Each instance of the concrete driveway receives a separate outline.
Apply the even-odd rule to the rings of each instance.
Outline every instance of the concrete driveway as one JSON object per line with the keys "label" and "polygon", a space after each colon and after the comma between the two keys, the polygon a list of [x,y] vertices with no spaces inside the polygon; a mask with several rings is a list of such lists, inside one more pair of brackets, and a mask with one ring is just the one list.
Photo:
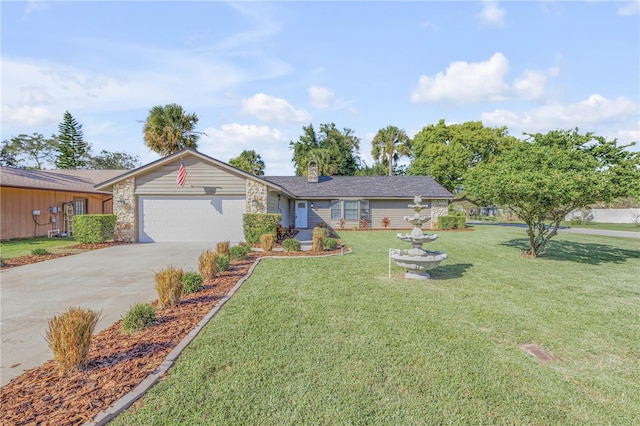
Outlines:
{"label": "concrete driveway", "polygon": [[102,317],[95,331],[106,328],[123,317],[134,303],[155,301],[157,297],[154,286],[154,273],[170,265],[182,268],[186,271],[197,271],[199,254],[205,249],[215,249],[215,243],[149,243],[120,245],[0,271],[0,387],[27,370],[41,365],[53,357],[44,338],[50,317],[62,313],[72,306],[102,311]]}

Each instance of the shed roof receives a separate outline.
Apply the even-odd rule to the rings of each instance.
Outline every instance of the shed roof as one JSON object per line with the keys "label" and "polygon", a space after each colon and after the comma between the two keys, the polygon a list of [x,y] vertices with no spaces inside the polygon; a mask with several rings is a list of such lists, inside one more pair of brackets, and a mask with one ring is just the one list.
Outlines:
{"label": "shed roof", "polygon": [[24,169],[0,166],[0,186],[5,187],[12,187],[38,189],[72,192],[93,193],[109,194],[109,192],[96,190],[94,187],[97,183],[110,179],[125,172],[124,170],[38,170]]}
{"label": "shed roof", "polygon": [[348,197],[371,198],[412,198],[417,195],[427,198],[446,199],[455,198],[452,194],[430,177],[424,176],[321,176],[317,183],[308,182],[308,178],[303,176],[264,176],[263,179],[282,187],[300,198],[337,198]]}

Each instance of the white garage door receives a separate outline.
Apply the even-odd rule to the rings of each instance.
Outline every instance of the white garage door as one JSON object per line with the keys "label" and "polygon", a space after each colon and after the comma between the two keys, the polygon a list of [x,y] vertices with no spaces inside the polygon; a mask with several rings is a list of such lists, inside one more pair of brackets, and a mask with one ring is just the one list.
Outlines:
{"label": "white garage door", "polygon": [[243,215],[246,210],[245,197],[205,196],[191,197],[149,196],[139,196],[139,242],[216,242],[225,241],[238,242],[244,240],[242,227]]}

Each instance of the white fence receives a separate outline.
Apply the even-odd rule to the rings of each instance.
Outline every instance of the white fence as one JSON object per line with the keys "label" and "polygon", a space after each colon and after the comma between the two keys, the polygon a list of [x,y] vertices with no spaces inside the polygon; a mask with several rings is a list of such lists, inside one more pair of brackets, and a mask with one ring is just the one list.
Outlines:
{"label": "white fence", "polygon": [[638,223],[640,220],[640,208],[632,208],[630,209],[592,209],[589,211],[585,211],[586,217],[583,217],[583,212],[577,210],[570,213],[566,216],[566,220],[568,221],[575,217],[579,217],[584,221],[588,221],[600,223]]}

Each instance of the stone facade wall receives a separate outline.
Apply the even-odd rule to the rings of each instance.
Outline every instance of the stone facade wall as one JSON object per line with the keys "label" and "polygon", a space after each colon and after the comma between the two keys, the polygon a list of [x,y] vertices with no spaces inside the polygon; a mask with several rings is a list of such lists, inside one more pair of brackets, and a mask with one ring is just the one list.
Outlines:
{"label": "stone facade wall", "polygon": [[133,176],[113,185],[113,210],[116,217],[115,232],[114,237],[116,241],[129,243],[137,240],[135,233],[135,217],[136,213],[135,192],[135,181]]}
{"label": "stone facade wall", "polygon": [[267,185],[252,179],[246,179],[246,213],[267,213]]}
{"label": "stone facade wall", "polygon": [[448,204],[449,204],[448,200],[432,200],[431,203],[431,222],[430,220],[432,230],[437,228],[438,217],[442,216],[446,216],[448,213]]}

